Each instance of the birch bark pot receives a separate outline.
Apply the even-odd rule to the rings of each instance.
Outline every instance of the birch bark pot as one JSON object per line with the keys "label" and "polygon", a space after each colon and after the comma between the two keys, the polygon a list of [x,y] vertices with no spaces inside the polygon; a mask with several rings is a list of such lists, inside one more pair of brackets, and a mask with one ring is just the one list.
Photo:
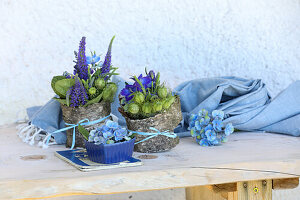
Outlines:
{"label": "birch bark pot", "polygon": [[[105,117],[111,113],[111,106],[110,102],[102,101],[100,103],[96,103],[89,105],[86,107],[79,107],[77,108],[71,107],[61,104],[61,107],[63,115],[63,119],[66,123],[75,124],[84,119],[88,119],[91,121],[97,120],[101,118]],[[78,128],[76,128],[75,133],[75,146],[73,147],[85,147],[85,140],[81,134],[79,133]],[[66,147],[70,147],[72,146],[73,134],[73,129],[69,129],[68,131],[67,129],[67,138]],[[101,122],[93,125],[88,126],[84,126],[84,129],[85,128],[89,131],[95,128],[104,124],[105,124],[105,120]]]}
{"label": "birch bark pot", "polygon": [[[177,95],[175,101],[168,110],[164,110],[163,112],[151,117],[143,119],[130,119],[123,109],[119,107],[119,112],[123,115],[126,121],[128,129],[133,131],[148,132],[155,132],[148,128],[152,127],[155,128],[162,132],[163,131],[173,131],[182,120],[181,108],[180,99]],[[145,153],[151,153],[162,152],[167,151],[175,147],[179,142],[179,137],[173,138],[161,135],[157,136],[137,144],[134,147],[134,151]],[[136,135],[136,142],[140,141],[144,139],[149,136]]]}

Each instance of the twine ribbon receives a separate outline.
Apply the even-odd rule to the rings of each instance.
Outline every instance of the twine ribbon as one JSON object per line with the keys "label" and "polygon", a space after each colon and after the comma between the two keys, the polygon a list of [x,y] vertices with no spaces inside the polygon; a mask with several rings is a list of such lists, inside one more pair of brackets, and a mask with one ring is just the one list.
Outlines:
{"label": "twine ribbon", "polygon": [[80,126],[78,125],[85,126],[91,125],[99,123],[104,120],[108,118],[109,117],[111,116],[109,114],[108,116],[101,118],[97,120],[91,121],[88,120],[90,119],[84,119],[80,121],[76,124],[65,123],[68,127],[60,129],[51,133],[46,142],[47,147],[52,134],[61,132],[71,129],[73,129],[73,133],[72,140],[71,151],[74,148],[75,144],[75,139],[76,135],[75,133],[76,127]]}

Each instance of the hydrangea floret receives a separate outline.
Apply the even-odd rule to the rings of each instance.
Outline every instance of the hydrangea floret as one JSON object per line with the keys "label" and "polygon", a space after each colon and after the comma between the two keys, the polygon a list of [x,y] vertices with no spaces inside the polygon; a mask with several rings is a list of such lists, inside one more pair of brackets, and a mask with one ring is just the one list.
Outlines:
{"label": "hydrangea floret", "polygon": [[222,143],[227,142],[227,136],[228,136],[234,132],[234,128],[232,124],[230,123],[229,123],[225,125],[223,122],[225,116],[223,111],[219,110],[214,110],[210,115],[207,110],[203,109],[197,114],[193,114],[190,116],[189,123],[189,128],[191,135],[196,141],[199,145],[204,146],[208,146],[219,145]]}
{"label": "hydrangea floret", "polygon": [[115,72],[118,68],[111,66],[111,53],[112,45],[115,35],[111,40],[105,57],[105,61],[103,62],[100,61],[100,56],[97,56],[96,52],[91,52],[91,56],[86,56],[86,38],[83,36],[79,44],[78,54],[75,50],[75,64],[73,73],[64,72],[62,76],[54,76],[52,80],[51,85],[54,91],[59,97],[55,97],[60,103],[72,107],[87,106],[94,103],[97,103],[103,100],[105,101],[112,102],[115,94],[117,90],[117,85],[109,80],[114,75],[119,75]]}
{"label": "hydrangea floret", "polygon": [[84,131],[82,127],[79,128],[80,132],[85,138],[88,142],[91,142],[97,145],[104,144],[112,144],[121,142],[128,141],[134,138],[134,135],[125,128],[120,126],[117,122],[114,122],[110,120],[107,120],[105,124],[93,130],[86,134],[86,130],[85,129]]}
{"label": "hydrangea floret", "polygon": [[125,83],[125,88],[122,89],[119,96],[120,98],[120,104],[122,109],[130,118],[137,119],[142,119],[154,116],[158,113],[162,112],[165,110],[169,109],[171,105],[175,102],[175,97],[165,86],[165,85],[160,83],[160,73],[158,72],[157,74],[152,70],[148,72],[145,69],[146,77],[141,74],[137,77],[138,76],[132,76],[133,84]]}

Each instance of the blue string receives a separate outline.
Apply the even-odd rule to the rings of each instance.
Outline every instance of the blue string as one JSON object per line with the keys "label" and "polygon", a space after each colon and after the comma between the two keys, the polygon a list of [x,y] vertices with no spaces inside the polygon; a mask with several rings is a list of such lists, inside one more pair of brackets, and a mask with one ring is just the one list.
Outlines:
{"label": "blue string", "polygon": [[152,127],[148,128],[154,131],[157,131],[155,132],[141,132],[128,130],[132,133],[135,133],[140,135],[149,136],[142,140],[135,143],[136,144],[143,142],[159,135],[161,135],[172,138],[176,138],[177,136],[178,135],[173,132],[165,131],[161,132],[157,129]]}
{"label": "blue string", "polygon": [[95,120],[90,122],[89,119],[84,119],[78,122],[78,124],[73,124],[65,123],[68,127],[60,129],[51,133],[46,142],[47,147],[52,134],[62,132],[73,128],[72,144],[71,149],[72,150],[74,148],[75,144],[75,135],[76,135],[75,133],[76,127],[80,126],[78,125],[84,126],[96,124],[108,118],[109,117],[111,116],[109,114],[108,116],[101,118],[97,120]]}

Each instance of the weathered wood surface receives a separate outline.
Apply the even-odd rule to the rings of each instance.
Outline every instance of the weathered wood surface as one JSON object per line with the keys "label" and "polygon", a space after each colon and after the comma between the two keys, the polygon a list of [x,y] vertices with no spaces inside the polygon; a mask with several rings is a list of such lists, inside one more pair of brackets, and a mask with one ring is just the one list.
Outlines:
{"label": "weathered wood surface", "polygon": [[[54,151],[66,149],[63,145],[59,146],[53,146],[47,149],[43,149],[25,144],[16,136],[16,130],[12,127],[0,128],[0,199],[10,199],[40,197],[44,197],[56,195],[72,195],[107,194],[127,192],[165,189],[169,188],[190,187],[204,185],[222,184],[234,182],[269,179],[291,178],[300,176],[300,138],[266,133],[244,133],[234,134],[229,138],[229,142],[222,146],[212,147],[201,147],[193,142],[191,138],[183,138],[175,148],[168,152],[154,154],[158,158],[150,159],[143,159],[144,166],[88,172],[81,172],[53,155]],[[145,155],[136,152],[135,156]]]}

